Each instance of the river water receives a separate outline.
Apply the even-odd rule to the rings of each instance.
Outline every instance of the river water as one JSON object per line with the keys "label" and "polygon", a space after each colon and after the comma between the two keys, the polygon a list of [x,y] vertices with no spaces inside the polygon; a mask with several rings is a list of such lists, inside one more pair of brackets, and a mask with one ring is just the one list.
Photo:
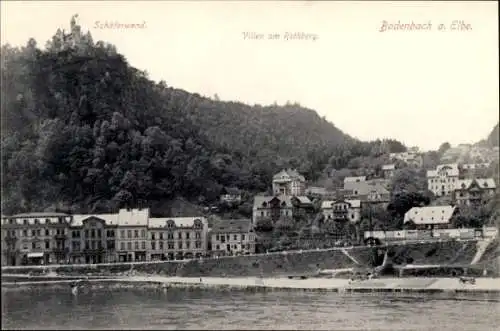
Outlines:
{"label": "river water", "polygon": [[375,295],[344,295],[333,293],[287,292],[252,293],[244,292],[231,292],[173,289],[164,294],[159,290],[104,290],[72,296],[69,290],[40,289],[28,291],[2,290],[2,329],[185,329],[242,329],[367,330],[429,330],[437,328],[444,330],[497,330],[500,323],[500,301],[477,297],[471,297],[459,299],[429,295],[400,296],[379,294]]}

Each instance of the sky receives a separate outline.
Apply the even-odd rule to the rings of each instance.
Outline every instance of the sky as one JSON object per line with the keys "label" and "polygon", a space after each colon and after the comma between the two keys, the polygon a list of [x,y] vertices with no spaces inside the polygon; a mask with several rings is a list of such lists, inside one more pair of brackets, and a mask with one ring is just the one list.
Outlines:
{"label": "sky", "polygon": [[[437,149],[442,142],[448,141],[453,145],[476,142],[486,137],[499,120],[498,49],[498,3],[493,1],[455,2],[378,2],[248,1],[244,2],[174,1],[108,1],[91,2],[81,1],[1,1],[1,43],[22,46],[33,37],[42,48],[58,28],[69,30],[71,15],[78,14],[78,23],[92,34],[94,41],[101,40],[114,44],[132,66],[148,72],[152,80],[163,80],[170,86],[210,97],[216,94],[221,100],[266,105],[291,101],[316,111],[345,133],[363,140],[395,138],[410,146],[418,146],[424,150]],[[403,24],[403,29],[393,30],[398,23]],[[279,34],[279,38],[269,39],[269,34]],[[303,38],[287,38],[287,33]],[[263,39],[250,38],[262,33]],[[382,25],[393,29],[382,31]],[[407,27],[413,23],[413,31]]]}

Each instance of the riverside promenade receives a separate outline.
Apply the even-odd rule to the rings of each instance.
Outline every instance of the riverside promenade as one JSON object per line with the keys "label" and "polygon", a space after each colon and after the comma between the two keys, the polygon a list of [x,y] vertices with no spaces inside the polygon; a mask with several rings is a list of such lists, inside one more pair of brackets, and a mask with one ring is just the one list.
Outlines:
{"label": "riverside promenade", "polygon": [[[287,291],[296,290],[330,292],[351,293],[383,292],[436,293],[442,292],[483,293],[489,293],[500,294],[500,278],[476,278],[474,284],[460,282],[460,278],[381,278],[358,281],[352,281],[348,279],[324,278],[292,279],[280,277],[270,278],[248,277],[175,277],[153,276],[124,276],[104,279],[90,278],[85,279],[89,286],[98,285],[98,286],[113,285],[117,287],[135,287],[139,288],[143,285],[148,287],[153,286],[164,289],[173,288],[196,288],[262,291],[269,290],[282,290]],[[28,279],[14,282],[2,282],[2,288],[13,288],[26,286],[33,287],[40,285],[49,285],[66,284],[75,281],[70,279],[32,280]]]}

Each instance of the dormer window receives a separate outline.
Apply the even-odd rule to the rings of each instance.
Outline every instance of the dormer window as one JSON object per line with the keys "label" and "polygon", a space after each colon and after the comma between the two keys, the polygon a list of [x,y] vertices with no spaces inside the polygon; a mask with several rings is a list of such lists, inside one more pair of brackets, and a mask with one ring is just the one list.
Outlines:
{"label": "dormer window", "polygon": [[484,182],[484,187],[488,187],[488,186],[487,182]]}
{"label": "dormer window", "polygon": [[263,202],[262,205],[262,207],[266,208],[267,207],[267,203],[265,202]]}

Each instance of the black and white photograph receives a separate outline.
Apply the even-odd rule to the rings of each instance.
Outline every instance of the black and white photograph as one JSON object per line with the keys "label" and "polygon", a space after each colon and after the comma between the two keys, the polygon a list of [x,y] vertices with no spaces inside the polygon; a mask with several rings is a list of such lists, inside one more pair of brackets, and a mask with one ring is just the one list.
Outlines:
{"label": "black and white photograph", "polygon": [[19,1],[9,0],[0,2],[1,80],[1,330],[425,330],[497,330],[500,326],[500,275],[499,50],[498,1]]}

